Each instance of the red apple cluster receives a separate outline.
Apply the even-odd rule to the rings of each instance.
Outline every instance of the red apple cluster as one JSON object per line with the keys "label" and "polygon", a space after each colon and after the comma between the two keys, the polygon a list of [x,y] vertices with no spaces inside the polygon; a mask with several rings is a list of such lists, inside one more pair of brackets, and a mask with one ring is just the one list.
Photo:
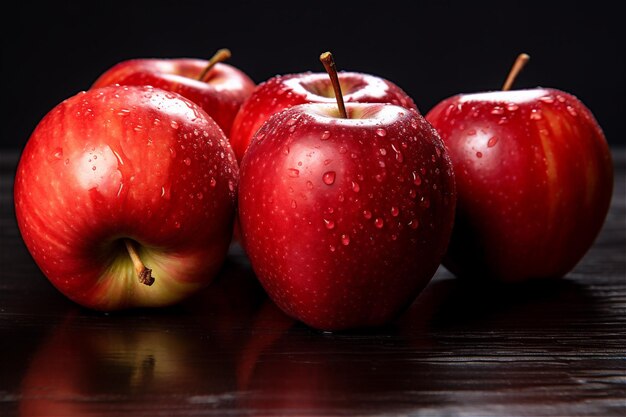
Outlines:
{"label": "red apple cluster", "polygon": [[[19,228],[31,254],[50,282],[69,298],[86,307],[106,311],[135,307],[157,307],[177,303],[210,283],[221,268],[238,218],[242,243],[257,276],[271,298],[284,312],[317,329],[337,330],[386,324],[407,307],[427,284],[441,263],[461,278],[512,281],[561,277],[571,270],[590,247],[605,219],[612,191],[612,168],[608,145],[591,112],[575,97],[554,89],[540,89],[459,95],[445,100],[422,117],[412,99],[394,83],[374,75],[337,71],[330,53],[320,56],[327,73],[305,73],[276,76],[257,86],[242,71],[223,62],[231,53],[221,49],[210,61],[139,59],[122,62],[102,74],[90,89],[60,103],[37,126],[23,152],[15,180],[15,206]],[[504,89],[508,90],[515,75],[514,70]]]}

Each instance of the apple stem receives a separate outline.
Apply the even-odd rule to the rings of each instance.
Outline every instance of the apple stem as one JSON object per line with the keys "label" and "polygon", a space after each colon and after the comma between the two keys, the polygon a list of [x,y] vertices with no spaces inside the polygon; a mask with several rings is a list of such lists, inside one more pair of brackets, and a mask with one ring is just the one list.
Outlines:
{"label": "apple stem", "polygon": [[340,115],[343,118],[348,118],[339,81],[335,63],[332,54],[329,52],[325,52],[320,55],[320,60],[322,63],[331,80],[332,85],[337,103]]}
{"label": "apple stem", "polygon": [[519,54],[510,71],[502,88],[502,91],[508,91],[512,86],[516,78],[521,71],[524,67],[530,58],[529,54],[523,53]]}
{"label": "apple stem", "polygon": [[216,63],[225,61],[231,57],[231,50],[224,48],[218,50],[209,60],[207,66],[203,70],[199,77],[197,78],[199,81],[206,82],[206,79],[209,72],[214,66]]}
{"label": "apple stem", "polygon": [[154,283],[155,279],[151,276],[152,270],[146,267],[141,260],[132,242],[128,239],[123,239],[126,247],[134,266],[140,283],[150,286]]}

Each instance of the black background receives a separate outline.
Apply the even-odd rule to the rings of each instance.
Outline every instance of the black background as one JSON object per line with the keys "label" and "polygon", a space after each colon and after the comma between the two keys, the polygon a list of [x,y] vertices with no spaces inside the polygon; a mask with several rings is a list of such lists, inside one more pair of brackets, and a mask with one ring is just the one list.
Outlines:
{"label": "black background", "polygon": [[456,93],[499,89],[517,53],[524,51],[531,55],[531,61],[515,83],[518,88],[541,86],[558,88],[578,96],[594,113],[612,145],[624,145],[626,138],[620,126],[625,109],[624,25],[616,6],[599,2],[501,1],[492,3],[443,1],[400,3],[390,1],[334,2],[329,1],[250,3],[228,1],[219,3],[179,1],[166,3],[127,0],[102,2],[55,2],[41,5],[22,2],[15,4],[13,12],[3,11],[2,40],[2,90],[3,112],[1,149],[21,149],[39,120],[60,101],[88,87],[101,73],[121,60],[140,57],[209,57],[219,47],[228,47],[234,52],[230,63],[242,69],[257,83],[279,73],[323,70],[317,58],[323,50],[332,50],[340,69],[372,73],[394,81],[412,96],[424,114],[439,101]]}

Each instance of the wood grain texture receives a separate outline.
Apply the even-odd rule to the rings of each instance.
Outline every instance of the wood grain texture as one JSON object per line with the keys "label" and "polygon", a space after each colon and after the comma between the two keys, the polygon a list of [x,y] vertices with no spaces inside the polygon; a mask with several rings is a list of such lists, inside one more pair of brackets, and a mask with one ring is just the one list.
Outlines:
{"label": "wood grain texture", "polygon": [[109,415],[158,416],[275,416],[342,416],[365,415],[390,416],[624,416],[626,410],[626,150],[614,150],[616,173],[615,192],[610,212],[599,239],[580,264],[564,280],[513,286],[472,286],[451,277],[443,268],[407,312],[386,328],[339,334],[319,333],[289,319],[268,301],[240,247],[233,246],[219,280],[199,295],[174,308],[157,311],[140,310],[106,315],[83,309],[67,300],[48,283],[26,251],[13,218],[12,186],[17,153],[0,154],[0,415],[91,416]]}

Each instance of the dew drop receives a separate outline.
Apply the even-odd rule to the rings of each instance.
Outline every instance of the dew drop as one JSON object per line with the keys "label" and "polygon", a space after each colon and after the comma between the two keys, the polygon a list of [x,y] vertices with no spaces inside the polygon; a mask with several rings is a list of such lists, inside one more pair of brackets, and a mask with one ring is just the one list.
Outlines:
{"label": "dew drop", "polygon": [[311,190],[312,188],[313,190],[313,183],[311,181],[307,181],[306,184],[307,189]]}
{"label": "dew drop", "polygon": [[95,165],[93,167],[92,165],[92,170],[95,171],[97,169]]}
{"label": "dew drop", "polygon": [[61,148],[56,148],[54,153],[53,156],[56,159],[62,159],[63,156],[63,152]]}
{"label": "dew drop", "polygon": [[284,146],[286,147],[283,147],[282,153],[285,155],[288,155],[290,151],[289,147],[288,146]]}
{"label": "dew drop", "polygon": [[339,153],[341,154],[345,154],[347,151],[347,149],[343,146],[342,145],[339,149]]}
{"label": "dew drop", "polygon": [[324,165],[329,165],[332,161],[332,159],[328,159],[324,160]]}
{"label": "dew drop", "polygon": [[299,176],[299,170],[294,168],[288,168],[287,170],[289,178],[298,178]]}
{"label": "dew drop", "polygon": [[566,105],[566,109],[571,116],[576,117],[578,115],[576,111],[572,106],[568,105],[567,107]]}
{"label": "dew drop", "polygon": [[213,177],[211,177],[210,180],[210,185],[211,187],[215,187],[217,182],[215,178]]}
{"label": "dew drop", "polygon": [[477,132],[476,131],[475,129],[470,129],[469,131],[468,129],[467,135],[470,136],[475,136]]}
{"label": "dew drop", "polygon": [[174,224],[175,228],[179,229],[181,226],[179,222],[177,221],[175,221]]}
{"label": "dew drop", "polygon": [[327,130],[323,132],[320,139],[323,141],[328,140],[330,138],[331,134],[331,132]]}
{"label": "dew drop", "polygon": [[188,157],[184,159],[184,161],[185,165],[190,166],[191,164],[191,159]]}
{"label": "dew drop", "polygon": [[342,234],[341,237],[341,241],[342,245],[347,246],[350,244],[350,237],[346,234]]}
{"label": "dew drop", "polygon": [[477,153],[476,151],[476,157],[478,158],[482,158],[483,155],[482,152],[478,151]]}
{"label": "dew drop", "polygon": [[232,180],[229,180],[228,183],[228,187],[231,192],[233,192],[235,187],[234,188],[234,184]]}
{"label": "dew drop", "polygon": [[170,124],[171,128],[176,130],[177,129],[179,128],[179,124],[176,121],[172,120]]}
{"label": "dew drop", "polygon": [[202,200],[203,198],[203,193],[199,192],[196,194],[196,198],[199,200]]}
{"label": "dew drop", "polygon": [[412,176],[414,184],[418,186],[421,185],[422,181],[422,180],[418,173],[414,171],[413,173],[412,171]]}
{"label": "dew drop", "polygon": [[120,116],[128,116],[130,114],[130,110],[126,109],[120,109],[120,110],[117,114]]}
{"label": "dew drop", "polygon": [[495,135],[488,140],[487,146],[491,148],[492,147],[494,147],[497,143],[499,139]]}
{"label": "dew drop", "polygon": [[292,199],[291,202],[291,206],[293,209],[297,208],[297,203],[296,201]]}
{"label": "dew drop", "polygon": [[323,182],[327,185],[331,185],[335,182],[336,174],[334,171],[327,171],[327,172],[323,174]]}
{"label": "dew drop", "polygon": [[367,210],[364,210],[363,212],[363,216],[367,219],[371,219],[372,215],[371,211]]}
{"label": "dew drop", "polygon": [[503,108],[499,106],[495,106],[491,111],[491,114],[496,115],[502,115],[504,113],[504,109]]}
{"label": "dew drop", "polygon": [[518,105],[513,103],[510,103],[506,106],[507,110],[508,110],[512,112],[517,110],[519,107]]}
{"label": "dew drop", "polygon": [[418,127],[418,123],[416,119],[411,119],[410,124],[413,129],[417,129]]}
{"label": "dew drop", "polygon": [[387,133],[385,129],[381,128],[377,128],[379,129],[376,129],[376,134],[381,137],[385,137]]}
{"label": "dew drop", "polygon": [[329,248],[331,252],[335,252],[336,248],[335,246],[331,244],[330,246],[329,244]]}
{"label": "dew drop", "polygon": [[376,227],[380,229],[381,228],[384,226],[384,222],[382,218],[378,217],[379,218],[376,218],[374,223]]}
{"label": "dew drop", "polygon": [[352,181],[351,186],[352,184],[352,190],[355,192],[359,192],[360,190],[360,185],[356,182]]}
{"label": "dew drop", "polygon": [[324,223],[325,223],[325,227],[330,230],[334,229],[335,225],[334,221],[332,220],[323,219]]}
{"label": "dew drop", "polygon": [[396,239],[397,241],[397,236],[396,234],[392,234],[391,236],[391,240],[395,241]]}
{"label": "dew drop", "polygon": [[415,198],[417,194],[416,195],[416,190],[414,189],[410,189],[409,191],[409,195],[411,198]]}
{"label": "dew drop", "polygon": [[536,109],[534,109],[531,111],[530,118],[532,120],[540,120],[542,119],[542,115],[540,110]]}
{"label": "dew drop", "polygon": [[379,151],[380,154],[384,156],[388,153],[387,152],[385,148],[380,148]]}
{"label": "dew drop", "polygon": [[539,100],[545,103],[551,104],[554,103],[555,100],[554,97],[550,96],[542,96],[544,97],[540,97]]}
{"label": "dew drop", "polygon": [[391,208],[391,212],[392,216],[397,217],[399,214],[399,208],[394,206]]}
{"label": "dew drop", "polygon": [[412,219],[408,224],[410,228],[415,229],[417,229],[419,225],[419,223],[417,219]]}

